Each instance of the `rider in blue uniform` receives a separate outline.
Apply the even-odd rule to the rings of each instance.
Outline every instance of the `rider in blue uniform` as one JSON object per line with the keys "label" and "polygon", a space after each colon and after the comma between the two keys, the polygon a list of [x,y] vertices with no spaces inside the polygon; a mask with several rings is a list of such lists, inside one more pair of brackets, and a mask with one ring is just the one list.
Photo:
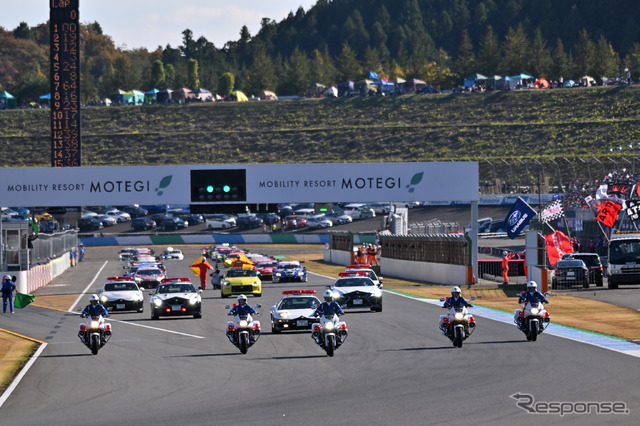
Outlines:
{"label": "rider in blue uniform", "polygon": [[104,307],[103,305],[98,302],[99,300],[97,294],[90,295],[90,304],[86,306],[82,312],[81,317],[84,318],[89,316],[93,317],[94,316],[98,316],[102,315],[104,317],[109,317],[109,313]]}
{"label": "rider in blue uniform", "polygon": [[457,308],[468,307],[472,307],[472,305],[466,301],[464,297],[461,296],[461,291],[459,287],[455,286],[451,289],[451,295],[453,296],[447,298],[444,303],[443,307],[448,308],[452,308],[450,307]]}
{"label": "rider in blue uniform", "polygon": [[312,316],[319,316],[324,315],[328,317],[334,314],[340,315],[344,314],[344,312],[338,303],[333,300],[332,294],[331,290],[327,289],[323,294],[324,300],[326,301],[318,305]]}
{"label": "rider in blue uniform", "polygon": [[525,303],[537,304],[538,302],[547,303],[548,302],[544,295],[537,291],[537,283],[534,281],[529,281],[527,284],[527,292],[523,292],[519,297],[518,303]]}
{"label": "rider in blue uniform", "polygon": [[250,306],[247,302],[247,298],[244,294],[238,295],[237,301],[238,303],[230,310],[229,315],[239,315],[241,316],[251,314],[255,314],[256,312],[254,308]]}

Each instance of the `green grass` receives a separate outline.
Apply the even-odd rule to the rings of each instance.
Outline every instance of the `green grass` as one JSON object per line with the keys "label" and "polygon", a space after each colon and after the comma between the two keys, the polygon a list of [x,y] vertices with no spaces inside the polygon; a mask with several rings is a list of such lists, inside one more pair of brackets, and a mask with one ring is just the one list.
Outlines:
{"label": "green grass", "polygon": [[[640,140],[640,87],[628,87],[502,92],[478,94],[406,95],[400,97],[297,100],[293,101],[229,103],[130,107],[91,107],[82,109],[82,161],[84,166],[184,164],[223,164],[304,162],[455,161],[473,160],[481,163],[481,181],[492,179],[493,169],[485,159],[493,163],[499,176],[507,177],[512,173],[520,180],[530,180],[541,174],[541,168],[533,162],[534,158],[542,162],[547,176],[557,179],[558,167],[564,181],[574,179],[574,171],[567,159],[574,162],[577,177],[600,176],[603,167],[591,157],[597,156],[608,171],[617,166],[632,168],[632,151],[626,147]],[[48,110],[19,110],[0,112],[0,156],[4,167],[25,166],[50,167],[50,119]],[[526,168],[520,160],[531,160]],[[502,158],[512,165],[511,171]]]}

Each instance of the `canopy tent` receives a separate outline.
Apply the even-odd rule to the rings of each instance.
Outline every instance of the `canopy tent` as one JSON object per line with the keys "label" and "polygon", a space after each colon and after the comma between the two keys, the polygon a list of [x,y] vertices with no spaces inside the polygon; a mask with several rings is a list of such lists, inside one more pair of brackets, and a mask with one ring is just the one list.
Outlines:
{"label": "canopy tent", "polygon": [[354,86],[354,82],[352,81],[348,81],[346,82],[340,83],[337,88],[338,90],[338,96],[351,96],[357,94],[355,91]]}
{"label": "canopy tent", "polygon": [[373,81],[372,85],[378,86],[383,93],[393,93],[395,89],[395,87],[394,83],[390,82],[385,78],[374,82]]}
{"label": "canopy tent", "polygon": [[156,99],[157,95],[160,91],[160,90],[153,88],[155,89],[150,90],[146,92],[145,93],[145,97],[151,97],[154,99]]}
{"label": "canopy tent", "polygon": [[405,92],[409,93],[414,92],[418,92],[425,88],[428,84],[424,81],[417,79],[413,78],[415,79],[410,79],[405,82],[404,84]]}
{"label": "canopy tent", "polygon": [[465,78],[464,81],[464,88],[478,86],[478,82],[481,81],[486,81],[487,77],[481,74],[477,73],[472,75]]}
{"label": "canopy tent", "polygon": [[1,91],[3,92],[0,92],[0,100],[2,104],[2,108],[1,106],[0,109],[7,108],[12,108],[10,109],[16,108],[17,104],[15,97],[9,93],[5,91]]}
{"label": "canopy tent", "polygon": [[172,99],[172,90],[170,89],[160,90],[156,95],[156,102],[161,103],[167,103],[171,101]]}
{"label": "canopy tent", "polygon": [[187,88],[183,88],[172,91],[172,98],[177,101],[189,99],[195,97],[193,96],[195,95],[191,94],[191,90]]}
{"label": "canopy tent", "polygon": [[199,88],[189,92],[190,94],[194,95],[194,98],[200,100],[213,100],[213,97],[212,92],[206,89],[202,88]]}
{"label": "canopy tent", "polygon": [[499,90],[510,90],[516,88],[517,85],[519,81],[515,80],[511,77],[502,77],[497,81],[496,85],[496,89]]}
{"label": "canopy tent", "polygon": [[543,89],[549,88],[549,84],[547,80],[543,78],[539,78],[541,79],[537,79],[534,83],[534,85],[536,88]]}
{"label": "canopy tent", "polygon": [[510,76],[511,79],[518,80],[527,80],[534,79],[534,77],[530,75],[521,73],[521,74],[514,76]]}
{"label": "canopy tent", "polygon": [[135,105],[141,105],[144,103],[145,95],[143,92],[136,90],[131,90],[133,91],[127,92],[123,95],[128,102],[127,103]]}
{"label": "canopy tent", "polygon": [[315,83],[307,88],[305,95],[306,96],[317,96],[321,94],[326,88],[326,86],[319,83]]}
{"label": "canopy tent", "polygon": [[596,82],[595,79],[587,75],[584,76],[580,78],[580,84],[585,87],[596,86]]}
{"label": "canopy tent", "polygon": [[105,98],[104,97],[103,102],[105,106],[109,106],[113,103],[112,102],[110,98]]}
{"label": "canopy tent", "polygon": [[575,83],[576,84],[574,80],[570,80],[566,81],[563,85],[563,87],[574,87]]}
{"label": "canopy tent", "polygon": [[395,90],[399,93],[405,93],[404,89],[404,85],[406,82],[406,80],[398,77],[390,81],[395,84]]}
{"label": "canopy tent", "polygon": [[337,97],[338,95],[338,91],[336,87],[332,86],[328,88],[322,93],[323,97]]}
{"label": "canopy tent", "polygon": [[496,89],[497,87],[497,82],[503,77],[498,75],[493,75],[495,76],[488,77],[485,81],[485,87],[488,89]]}
{"label": "canopy tent", "polygon": [[232,99],[233,99],[239,102],[248,101],[248,99],[246,95],[242,92],[237,90],[233,91],[232,91],[230,95]]}
{"label": "canopy tent", "polygon": [[276,94],[274,92],[265,90],[260,95],[260,99],[265,100],[278,100],[278,98]]}

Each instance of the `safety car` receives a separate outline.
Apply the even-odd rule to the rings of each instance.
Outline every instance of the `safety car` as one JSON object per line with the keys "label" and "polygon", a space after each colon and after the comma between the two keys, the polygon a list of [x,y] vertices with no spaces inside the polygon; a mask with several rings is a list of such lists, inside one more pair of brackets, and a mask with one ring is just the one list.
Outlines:
{"label": "safety car", "polygon": [[374,271],[369,264],[354,264],[352,265],[347,265],[344,272],[349,273],[367,271],[368,275],[372,280],[378,287],[382,287],[383,277],[379,277]]}
{"label": "safety car", "polygon": [[288,330],[303,330],[310,329],[315,319],[311,316],[317,307],[321,302],[315,295],[315,290],[289,290],[281,292],[284,297],[274,306],[270,307],[271,319],[271,328],[273,333],[277,333]]}
{"label": "safety car", "polygon": [[331,288],[333,299],[345,309],[354,309],[363,308],[378,312],[382,312],[382,292],[380,287],[375,284],[366,271],[353,272],[355,273],[347,272],[339,273],[339,277]]}
{"label": "safety car", "polygon": [[136,310],[143,313],[143,294],[136,282],[131,277],[115,276],[108,278],[102,287],[95,292],[99,295],[99,302],[109,311],[115,311]]}
{"label": "safety car", "polygon": [[135,275],[133,277],[140,287],[146,288],[150,289],[155,288],[159,285],[162,280],[166,278],[164,271],[157,267],[140,267],[135,271]]}
{"label": "safety car", "polygon": [[301,262],[297,261],[279,261],[277,267],[273,271],[273,276],[272,281],[275,283],[288,281],[292,281],[307,282],[307,272],[306,268],[302,266]]}
{"label": "safety car", "polygon": [[253,269],[233,268],[229,269],[221,282],[221,297],[225,298],[231,295],[248,294],[252,294],[256,297],[260,297],[262,294],[262,285],[261,280],[257,271]]}
{"label": "safety car", "polygon": [[173,247],[169,247],[162,253],[161,258],[164,259],[172,259],[183,260],[184,256],[181,250],[175,249]]}
{"label": "safety car", "polygon": [[154,291],[149,292],[150,300],[151,319],[156,320],[161,316],[178,316],[193,315],[194,318],[201,318],[201,294],[202,290],[196,290],[188,278],[164,278]]}

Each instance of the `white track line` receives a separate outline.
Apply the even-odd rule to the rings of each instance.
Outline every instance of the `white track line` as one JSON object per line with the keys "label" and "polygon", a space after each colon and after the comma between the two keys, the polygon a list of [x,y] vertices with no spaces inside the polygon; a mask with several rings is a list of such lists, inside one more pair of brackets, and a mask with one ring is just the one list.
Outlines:
{"label": "white track line", "polygon": [[43,351],[48,344],[43,342],[35,353],[29,360],[26,365],[22,368],[20,372],[12,382],[11,384],[2,395],[0,398],[0,409],[5,402],[16,388],[17,386],[30,368],[35,362],[39,356]]}

